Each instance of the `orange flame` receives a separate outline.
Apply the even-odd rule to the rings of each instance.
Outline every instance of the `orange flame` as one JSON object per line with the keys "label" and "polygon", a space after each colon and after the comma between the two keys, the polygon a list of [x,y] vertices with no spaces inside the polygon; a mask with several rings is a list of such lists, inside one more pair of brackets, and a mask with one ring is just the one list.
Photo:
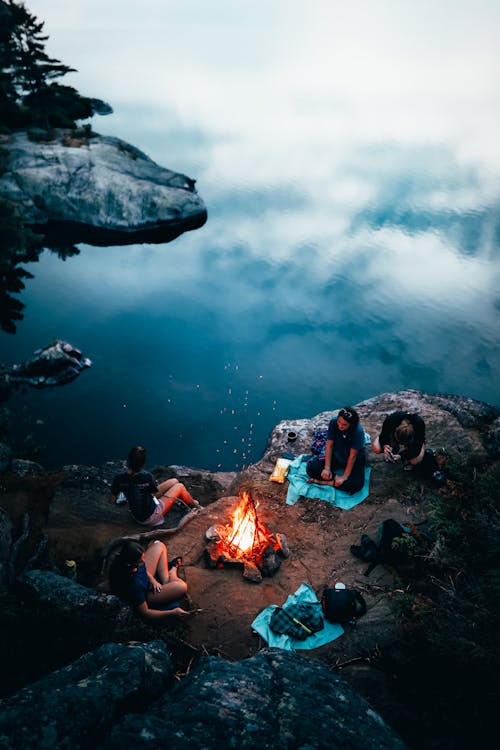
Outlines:
{"label": "orange flame", "polygon": [[240,502],[232,514],[232,518],[230,523],[226,525],[227,541],[234,548],[236,557],[242,556],[253,549],[258,533],[258,528],[256,512],[256,506],[252,500],[248,492],[243,491]]}

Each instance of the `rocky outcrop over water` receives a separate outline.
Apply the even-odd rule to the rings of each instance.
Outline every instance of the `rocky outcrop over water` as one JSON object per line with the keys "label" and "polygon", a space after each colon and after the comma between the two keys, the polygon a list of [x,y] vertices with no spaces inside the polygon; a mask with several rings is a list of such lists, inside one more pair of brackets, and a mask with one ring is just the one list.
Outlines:
{"label": "rocky outcrop over water", "polygon": [[265,650],[251,658],[235,664],[213,657],[202,658],[182,681],[172,688],[172,667],[167,648],[160,640],[149,643],[107,644],[65,668],[27,687],[0,704],[0,744],[5,750],[51,748],[118,750],[125,748],[183,750],[187,747],[208,750],[274,748],[313,748],[319,750],[404,750],[406,746],[373,709],[342,679],[323,666],[282,650]]}
{"label": "rocky outcrop over water", "polygon": [[1,145],[6,156],[4,170],[0,178],[0,196],[14,204],[25,222],[41,229],[49,238],[100,245],[169,241],[185,231],[202,226],[206,220],[206,209],[194,186],[194,179],[160,166],[135,147],[117,138],[92,134],[77,136],[72,132],[59,130],[48,135],[38,134],[35,141],[22,131],[3,137]]}

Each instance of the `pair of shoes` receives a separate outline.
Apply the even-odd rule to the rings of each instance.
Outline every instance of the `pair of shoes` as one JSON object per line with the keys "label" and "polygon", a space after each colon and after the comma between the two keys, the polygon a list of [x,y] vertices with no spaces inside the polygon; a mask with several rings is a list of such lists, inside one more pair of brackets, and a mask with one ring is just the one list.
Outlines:
{"label": "pair of shoes", "polygon": [[175,567],[178,568],[182,563],[183,558],[180,555],[172,560],[168,563],[168,568],[169,570]]}

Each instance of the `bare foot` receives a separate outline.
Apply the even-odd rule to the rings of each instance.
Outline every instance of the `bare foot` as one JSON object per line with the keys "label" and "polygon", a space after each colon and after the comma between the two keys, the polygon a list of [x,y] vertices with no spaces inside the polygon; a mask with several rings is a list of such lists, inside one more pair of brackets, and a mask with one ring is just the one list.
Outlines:
{"label": "bare foot", "polygon": [[310,478],[307,481],[307,483],[311,483],[318,484],[322,485],[335,486],[334,481],[335,480],[326,480]]}

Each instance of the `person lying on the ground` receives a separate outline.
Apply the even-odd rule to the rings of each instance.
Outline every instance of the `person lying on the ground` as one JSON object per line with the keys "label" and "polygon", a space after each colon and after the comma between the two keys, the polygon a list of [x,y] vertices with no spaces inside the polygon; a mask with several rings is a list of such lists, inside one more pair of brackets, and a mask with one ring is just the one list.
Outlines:
{"label": "person lying on the ground", "polygon": [[139,615],[145,619],[163,619],[173,616],[186,616],[191,614],[178,605],[178,600],[187,594],[187,583],[178,576],[178,568],[182,561],[180,557],[174,559],[169,566],[166,546],[157,539],[145,550],[138,542],[127,540],[111,563],[109,573],[109,581],[112,592],[131,605]]}
{"label": "person lying on the ground", "polygon": [[380,434],[373,442],[373,451],[377,454],[383,453],[386,461],[391,462],[401,461],[412,466],[419,464],[423,459],[425,454],[425,424],[422,418],[416,414],[412,414],[402,411],[397,411],[387,416],[384,420]]}
{"label": "person lying on the ground", "polygon": [[[332,486],[348,493],[353,494],[363,487],[365,479],[365,434],[358,413],[351,407],[343,407],[329,423],[324,459],[314,457],[308,461],[306,469],[311,482]],[[342,473],[338,475],[334,474],[337,469],[342,469]]]}
{"label": "person lying on the ground", "polygon": [[137,522],[143,525],[156,526],[163,524],[165,516],[177,500],[182,501],[189,509],[202,509],[200,503],[193,498],[183,483],[176,478],[172,478],[158,484],[152,474],[144,469],[146,461],[146,450],[141,446],[136,446],[130,449],[127,461],[127,470],[115,476],[112,483],[110,502],[114,505],[121,492],[128,503],[132,515]]}

